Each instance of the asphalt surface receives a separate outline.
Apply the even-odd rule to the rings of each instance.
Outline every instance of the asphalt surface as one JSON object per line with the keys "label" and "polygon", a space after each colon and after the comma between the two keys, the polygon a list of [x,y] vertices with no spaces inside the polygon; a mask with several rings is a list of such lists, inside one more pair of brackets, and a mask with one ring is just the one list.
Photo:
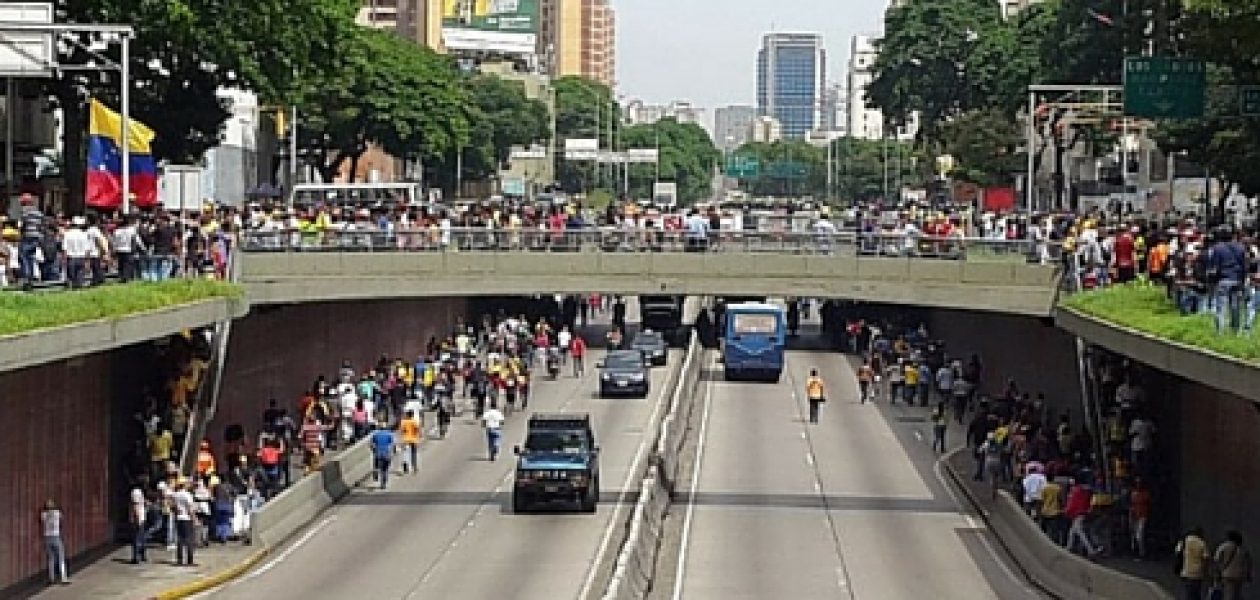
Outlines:
{"label": "asphalt surface", "polygon": [[[713,365],[693,435],[699,435],[693,481],[683,480],[670,518],[682,520],[664,542],[681,546],[676,552],[663,552],[652,597],[694,600],[751,598],[840,599],[858,598],[882,600],[936,598],[965,600],[1043,598],[1005,564],[1005,556],[980,519],[970,515],[950,491],[935,462],[926,410],[859,403],[852,367],[845,357],[832,352],[791,351],[787,371],[778,384],[722,382],[719,365]],[[814,366],[824,375],[828,398],[819,424],[808,425],[803,383]]]}
{"label": "asphalt surface", "polygon": [[557,382],[535,379],[529,409],[536,412],[587,412],[592,416],[601,453],[601,502],[595,515],[572,512],[541,512],[518,516],[510,511],[510,492],[514,461],[510,446],[523,442],[526,419],[519,412],[509,417],[504,434],[504,453],[495,463],[487,460],[484,435],[469,413],[455,420],[447,440],[426,440],[418,476],[392,477],[387,490],[359,489],[253,571],[220,589],[203,596],[222,600],[268,598],[341,599],[351,598],[392,599],[444,598],[477,599],[540,599],[579,598],[601,560],[611,560],[617,550],[609,541],[615,520],[625,521],[640,480],[627,480],[653,412],[664,391],[665,368],[677,368],[682,356],[672,349],[669,366],[655,368],[650,399],[595,399],[597,372],[593,365],[604,351],[593,350],[583,379],[571,378],[567,369]]}

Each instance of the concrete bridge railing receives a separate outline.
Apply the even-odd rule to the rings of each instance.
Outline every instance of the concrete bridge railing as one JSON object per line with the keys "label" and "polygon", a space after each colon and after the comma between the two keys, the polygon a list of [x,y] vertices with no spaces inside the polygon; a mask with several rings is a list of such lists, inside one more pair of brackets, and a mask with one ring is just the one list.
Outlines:
{"label": "concrete bridge railing", "polygon": [[624,294],[647,294],[805,296],[1049,316],[1058,292],[1058,269],[1027,260],[1035,249],[1028,243],[956,238],[907,240],[837,234],[730,233],[706,243],[690,242],[682,234],[589,230],[554,233],[541,231],[435,230],[404,234],[367,231],[306,234],[291,232],[248,232],[242,242],[242,280],[253,304],[410,297],[602,292]]}

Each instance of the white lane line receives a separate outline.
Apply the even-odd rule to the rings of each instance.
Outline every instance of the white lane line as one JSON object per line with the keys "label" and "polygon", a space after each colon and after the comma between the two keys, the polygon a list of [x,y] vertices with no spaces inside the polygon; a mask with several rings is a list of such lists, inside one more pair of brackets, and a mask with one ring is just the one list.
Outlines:
{"label": "white lane line", "polygon": [[679,553],[675,570],[674,590],[672,596],[673,600],[681,600],[683,594],[686,567],[686,563],[695,507],[695,496],[697,492],[707,438],[713,387],[712,382],[706,382],[705,401],[693,467],[692,478],[681,535]]}
{"label": "white lane line", "polygon": [[807,464],[812,467],[815,465],[815,460],[812,452],[806,451],[805,457]]}
{"label": "white lane line", "polygon": [[[246,575],[237,579],[226,585],[215,589],[220,590],[250,581],[270,571],[307,543],[326,526],[337,519],[336,515],[332,515],[318,522],[309,529],[299,538],[278,555],[260,567]],[[209,590],[202,593],[208,595],[217,590]],[[193,598],[204,597],[200,593]]]}
{"label": "white lane line", "polygon": [[803,430],[799,435],[800,439],[805,440],[807,439],[807,436],[805,432]]}
{"label": "white lane line", "polygon": [[[635,475],[648,455],[649,445],[653,441],[650,436],[643,435],[634,459],[618,492],[619,496],[600,542],[593,561],[588,569],[586,577],[577,596],[577,600],[586,600],[594,587],[598,570],[610,548],[611,539],[620,522],[625,503],[621,497],[631,489]],[[663,385],[647,423],[652,424],[657,423],[661,411],[668,402],[666,396],[677,388],[678,380],[672,390]],[[687,365],[681,363],[677,368],[680,379]],[[699,360],[708,354],[703,351],[694,359]]]}
{"label": "white lane line", "polygon": [[[937,459],[933,466],[933,472],[938,481],[959,509],[969,527],[979,530],[984,528],[983,524],[977,522],[966,510],[966,505],[953,489],[941,470],[941,460]],[[988,539],[987,535],[982,533],[979,538],[988,553],[993,560],[1010,580],[1026,590],[1031,591],[1032,589],[1026,579],[1019,576],[1010,568],[1003,556],[999,554]]]}

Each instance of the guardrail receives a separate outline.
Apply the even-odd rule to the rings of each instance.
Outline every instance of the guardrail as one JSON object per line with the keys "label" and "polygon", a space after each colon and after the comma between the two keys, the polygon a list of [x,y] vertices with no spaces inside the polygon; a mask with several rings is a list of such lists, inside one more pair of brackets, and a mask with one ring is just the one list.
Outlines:
{"label": "guardrail", "polygon": [[247,230],[242,233],[241,248],[247,252],[595,252],[617,253],[662,252],[776,253],[924,258],[956,260],[993,259],[1048,261],[1058,255],[1059,247],[1053,244],[1038,244],[1030,240],[895,235],[847,231],[802,233],[798,232],[723,231],[713,233],[704,240],[689,239],[684,231],[595,228],[554,231],[527,229],[510,230],[477,228],[391,230],[357,228],[353,229],[314,231],[284,230]]}
{"label": "guardrail", "polygon": [[644,600],[650,592],[666,516],[672,503],[672,491],[684,439],[683,435],[693,406],[694,393],[701,380],[705,352],[693,330],[684,362],[678,375],[668,409],[660,424],[652,455],[652,463],[642,481],[639,498],[629,523],[627,536],[618,554],[611,578],[602,597],[603,600]]}
{"label": "guardrail", "polygon": [[268,548],[273,548],[282,543],[328,508],[347,495],[356,484],[370,475],[372,464],[369,439],[365,438],[322,465],[320,469],[303,477],[263,505],[250,519],[251,543]]}

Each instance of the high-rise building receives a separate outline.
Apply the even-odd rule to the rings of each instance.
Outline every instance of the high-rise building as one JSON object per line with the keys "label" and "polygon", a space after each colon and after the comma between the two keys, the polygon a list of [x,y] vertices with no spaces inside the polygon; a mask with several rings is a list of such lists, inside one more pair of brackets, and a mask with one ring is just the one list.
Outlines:
{"label": "high-rise building", "polygon": [[823,131],[842,136],[846,134],[848,125],[847,114],[848,109],[846,91],[842,84],[837,83],[827,87],[823,96],[822,122],[819,128]]}
{"label": "high-rise building", "polygon": [[359,24],[376,28],[394,30],[402,37],[437,50],[442,51],[441,23],[442,19],[442,0],[361,0],[362,6],[356,18]]}
{"label": "high-rise building", "polygon": [[718,148],[727,151],[734,150],[748,142],[753,122],[757,117],[756,108],[751,106],[728,106],[715,109],[714,143]]}
{"label": "high-rise building", "polygon": [[547,72],[556,77],[575,75],[595,80],[611,87],[616,83],[616,71],[615,40],[616,36],[615,15],[609,0],[540,0],[539,52],[546,57]]}
{"label": "high-rise building", "polygon": [[825,88],[826,56],[820,35],[809,33],[771,33],[764,36],[758,59],[757,109],[759,115],[773,117],[778,120],[786,137],[801,137],[822,123],[823,93]]}
{"label": "high-rise building", "polygon": [[847,102],[847,135],[864,139],[881,139],[884,134],[884,127],[882,111],[867,106],[867,89],[873,79],[873,66],[878,53],[870,36],[860,35],[852,37],[847,76],[848,97]]}

